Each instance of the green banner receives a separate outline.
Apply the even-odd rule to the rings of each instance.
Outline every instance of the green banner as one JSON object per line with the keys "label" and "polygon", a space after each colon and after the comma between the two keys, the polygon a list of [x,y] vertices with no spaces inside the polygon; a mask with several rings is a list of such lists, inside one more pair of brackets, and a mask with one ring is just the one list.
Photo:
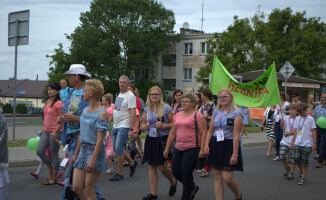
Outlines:
{"label": "green banner", "polygon": [[239,105],[249,107],[265,107],[280,104],[280,98],[278,85],[276,75],[275,62],[260,76],[256,79],[250,82],[246,83],[240,83],[233,78],[216,56],[215,55],[213,64],[211,77],[210,82],[210,89],[214,95],[218,95],[218,93],[222,88],[226,88],[230,89],[234,97],[236,105]]}

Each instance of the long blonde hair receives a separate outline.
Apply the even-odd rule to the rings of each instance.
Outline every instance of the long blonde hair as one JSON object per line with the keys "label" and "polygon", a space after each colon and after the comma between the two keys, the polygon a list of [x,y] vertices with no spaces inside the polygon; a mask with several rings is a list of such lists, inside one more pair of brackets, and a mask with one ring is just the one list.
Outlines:
{"label": "long blonde hair", "polygon": [[149,91],[147,96],[146,105],[148,107],[148,111],[151,111],[153,109],[153,105],[150,99],[150,92],[153,90],[158,90],[160,92],[160,96],[161,96],[159,104],[157,108],[156,115],[156,117],[160,118],[163,117],[163,112],[165,104],[165,102],[163,100],[163,95],[161,89],[157,86],[153,86]]}
{"label": "long blonde hair", "polygon": [[[232,98],[230,108],[230,112],[231,112],[236,109],[236,110],[240,110],[239,109],[235,103],[233,95],[231,91],[227,88],[224,88],[220,90],[218,94],[219,94],[224,91],[225,92],[227,92]],[[217,110],[218,110],[222,109],[222,105],[218,102]]]}

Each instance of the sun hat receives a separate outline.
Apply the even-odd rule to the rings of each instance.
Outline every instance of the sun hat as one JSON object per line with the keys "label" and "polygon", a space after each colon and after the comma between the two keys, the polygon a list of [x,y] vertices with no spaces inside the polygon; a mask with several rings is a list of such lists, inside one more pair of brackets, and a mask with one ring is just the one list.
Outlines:
{"label": "sun hat", "polygon": [[91,75],[88,71],[87,73],[85,66],[81,64],[72,64],[69,69],[69,70],[62,74],[65,74],[63,75],[75,74],[82,75],[86,76],[91,77]]}

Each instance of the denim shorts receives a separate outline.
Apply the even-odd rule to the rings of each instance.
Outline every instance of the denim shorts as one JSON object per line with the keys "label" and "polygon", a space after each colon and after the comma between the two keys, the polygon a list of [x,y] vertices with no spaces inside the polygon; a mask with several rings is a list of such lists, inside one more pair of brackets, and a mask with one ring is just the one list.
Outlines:
{"label": "denim shorts", "polygon": [[[80,147],[80,151],[78,155],[77,159],[74,164],[74,166],[75,168],[86,169],[87,166],[94,152],[95,144],[83,143],[82,143]],[[105,148],[106,147],[102,146],[99,154],[96,160],[95,167],[94,171],[102,170],[106,170],[107,168],[105,152]]]}
{"label": "denim shorts", "polygon": [[115,154],[124,154],[124,147],[128,137],[129,128],[114,128],[111,133],[112,135],[112,141]]}

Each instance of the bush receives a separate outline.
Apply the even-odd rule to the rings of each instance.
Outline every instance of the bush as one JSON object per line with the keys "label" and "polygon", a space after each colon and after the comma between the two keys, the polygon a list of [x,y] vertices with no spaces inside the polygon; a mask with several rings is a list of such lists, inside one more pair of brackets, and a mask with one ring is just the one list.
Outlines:
{"label": "bush", "polygon": [[20,114],[26,114],[27,113],[27,109],[25,104],[17,104],[16,112]]}
{"label": "bush", "polygon": [[3,112],[6,113],[12,113],[13,111],[11,104],[7,103],[3,105]]}

